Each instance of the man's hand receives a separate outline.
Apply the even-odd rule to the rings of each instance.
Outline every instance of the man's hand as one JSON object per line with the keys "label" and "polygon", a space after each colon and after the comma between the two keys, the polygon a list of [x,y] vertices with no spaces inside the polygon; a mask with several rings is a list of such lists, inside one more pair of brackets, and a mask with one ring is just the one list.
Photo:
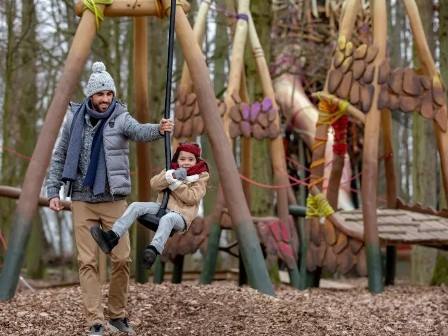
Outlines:
{"label": "man's hand", "polygon": [[169,132],[170,133],[173,131],[174,123],[171,119],[168,119],[162,118],[159,124],[159,131],[161,134],[165,134],[165,132]]}
{"label": "man's hand", "polygon": [[49,208],[57,212],[58,212],[64,208],[61,203],[59,198],[57,197],[53,197],[49,202]]}
{"label": "man's hand", "polygon": [[173,173],[173,178],[178,179],[176,180],[181,180],[181,181],[186,179],[187,175],[187,170],[184,168],[177,168]]}

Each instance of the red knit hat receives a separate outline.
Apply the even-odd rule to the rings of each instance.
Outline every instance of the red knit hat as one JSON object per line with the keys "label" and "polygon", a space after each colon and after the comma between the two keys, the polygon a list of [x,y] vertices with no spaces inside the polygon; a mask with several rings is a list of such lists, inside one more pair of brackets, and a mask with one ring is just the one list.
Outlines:
{"label": "red knit hat", "polygon": [[179,144],[174,155],[173,154],[172,162],[176,162],[178,158],[180,151],[188,152],[194,155],[195,155],[196,158],[199,158],[201,155],[201,149],[198,144],[194,143],[182,143],[180,144]]}
{"label": "red knit hat", "polygon": [[177,163],[178,158],[181,151],[188,152],[194,155],[197,161],[196,165],[188,169],[187,175],[191,175],[198,174],[203,172],[207,172],[209,171],[207,163],[202,159],[200,157],[201,153],[201,149],[198,144],[194,143],[182,143],[178,145],[178,146],[172,158],[170,168],[175,169],[179,168],[179,165]]}

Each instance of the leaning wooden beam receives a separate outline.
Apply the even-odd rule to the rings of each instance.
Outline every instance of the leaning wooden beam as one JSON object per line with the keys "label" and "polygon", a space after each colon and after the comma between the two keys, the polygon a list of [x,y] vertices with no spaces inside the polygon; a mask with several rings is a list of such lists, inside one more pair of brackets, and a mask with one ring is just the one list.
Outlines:
{"label": "leaning wooden beam", "polygon": [[[53,98],[48,111],[25,175],[22,192],[20,196],[16,210],[10,238],[10,245],[6,255],[5,262],[0,278],[0,300],[6,300],[13,297],[16,289],[23,260],[25,249],[31,228],[32,220],[37,208],[40,193],[55,142],[65,115],[70,98],[78,84],[92,45],[96,32],[96,23],[95,16],[89,11],[85,11],[81,19],[68,54],[62,75],[55,90]],[[98,10],[103,12],[104,6],[98,5]]]}
{"label": "leaning wooden beam", "polygon": [[[228,84],[224,100],[226,108],[226,112],[223,117],[224,129],[228,139],[231,139],[229,132],[230,120],[229,113],[232,107],[236,105],[236,100],[239,100],[239,92],[244,61],[244,51],[247,39],[248,23],[243,19],[239,19],[236,25],[233,43],[233,48],[231,56]],[[240,14],[242,10],[239,8]]]}
{"label": "leaning wooden beam", "polygon": [[[423,73],[427,75],[431,78],[439,77],[440,82],[441,81],[434,62],[433,58],[426,40],[424,31],[419,14],[417,6],[414,0],[403,0],[404,5],[409,18],[409,20],[414,37],[414,41],[419,58],[422,67]],[[443,184],[446,198],[448,198],[448,132],[443,132],[434,120],[433,124],[441,163]]]}
{"label": "leaning wooden beam", "polygon": [[381,258],[381,254],[378,235],[377,218],[377,206],[378,154],[379,132],[381,115],[381,111],[377,109],[377,103],[380,89],[377,83],[379,68],[386,57],[387,25],[383,23],[387,21],[387,16],[385,0],[370,1],[373,23],[373,43],[378,49],[378,53],[373,63],[375,68],[374,75],[375,91],[374,89],[373,103],[367,115],[365,126],[363,157],[363,170],[361,191],[362,197],[364,229],[368,270],[368,282],[370,291],[374,293],[382,292],[384,288],[382,276]]}
{"label": "leaning wooden beam", "polygon": [[[249,38],[252,50],[255,60],[263,91],[265,97],[270,98],[275,110],[278,111],[278,107],[275,99],[275,95],[271,78],[269,71],[268,65],[265,58],[263,49],[260,43],[253,20],[251,15],[249,15]],[[284,150],[283,140],[280,134],[276,138],[270,141],[270,151],[275,184],[282,185],[288,185],[289,181]],[[288,188],[282,188],[277,191],[277,212],[278,216],[283,223],[288,223],[289,219],[288,198]],[[299,274],[297,262],[293,268],[287,268],[290,276],[291,285],[297,288],[301,287],[298,274]],[[278,112],[273,122],[280,128],[280,117]]]}
{"label": "leaning wooden beam", "polygon": [[[195,22],[193,27],[194,39],[198,43],[200,48],[202,49],[202,43],[204,38],[206,23],[207,16],[210,6],[210,0],[206,0],[201,2]],[[179,84],[178,93],[182,95],[186,92],[190,92],[192,84],[187,64],[184,61],[182,72],[181,79]]]}
{"label": "leaning wooden beam", "polygon": [[[202,53],[197,43],[191,43],[193,32],[184,11],[180,7],[176,12],[176,34],[184,54],[198,98],[198,102],[210,140],[219,175],[221,181],[226,181],[222,185],[227,207],[236,229],[243,259],[250,285],[254,288],[266,294],[275,295],[273,287],[268,274],[255,227],[245,200],[238,171],[228,139],[223,129],[223,125],[219,115],[215,112],[218,108],[206,64]],[[247,13],[249,7],[247,1],[239,1],[244,4],[243,11]]]}
{"label": "leaning wooden beam", "polygon": [[[166,14],[163,9],[162,1],[158,0],[114,0],[112,4],[107,6],[104,11],[104,15],[112,17],[128,16],[132,16],[136,17],[141,16],[153,16],[162,17]],[[75,7],[75,11],[78,16],[81,16],[86,9],[83,1],[78,1]],[[190,6],[187,1],[183,0],[177,0],[177,4],[182,6],[185,12],[187,12],[190,10]]]}
{"label": "leaning wooden beam", "polygon": [[[201,50],[204,37],[206,24],[207,15],[211,4],[209,0],[204,0],[200,4],[193,28],[194,39],[198,44]],[[182,70],[182,74],[177,89],[177,97],[187,97],[188,94],[194,91],[192,83],[191,78],[187,64],[184,62]],[[181,139],[173,137],[172,142],[172,147],[176,148]]]}
{"label": "leaning wooden beam", "polygon": [[[262,87],[265,97],[270,98],[274,107],[274,109],[278,111],[278,107],[275,99],[275,95],[268,67],[261,44],[258,37],[253,20],[251,15],[249,15],[249,36],[251,45]],[[283,141],[283,140],[280,134],[276,138],[270,141],[270,151],[275,184],[282,185],[288,185],[289,183],[288,174],[286,164]],[[277,209],[279,218],[281,219],[283,223],[287,223],[289,214],[288,205],[287,188],[278,189]],[[277,112],[274,122],[280,129],[280,117]]]}
{"label": "leaning wooden beam", "polygon": [[[323,98],[329,101],[334,104],[339,104],[343,103],[343,100],[331,94],[321,91],[322,92],[318,92],[312,93],[312,97],[320,99],[321,98]],[[346,109],[349,115],[365,124],[366,118],[365,114],[353,105],[349,104]]]}
{"label": "leaning wooden beam", "polygon": [[[136,118],[139,122],[144,123],[150,122],[150,114],[148,94],[148,30],[147,25],[148,21],[146,17],[135,17],[134,22],[133,36],[134,42],[133,59],[134,95]],[[137,160],[137,187],[138,199],[141,203],[150,201],[151,191],[150,184],[151,170],[151,161],[149,157],[151,149],[151,144],[139,142],[136,144]],[[149,230],[141,225],[137,225],[136,250],[141,252],[149,241]],[[148,279],[148,272],[141,266],[143,262],[141,253],[136,253],[136,259],[135,278],[138,283],[146,283]]]}
{"label": "leaning wooden beam", "polygon": [[[15,199],[19,199],[20,196],[22,191],[20,188],[18,188],[7,186],[0,186],[0,197],[3,197]],[[49,202],[48,198],[40,196],[38,200],[38,206],[43,206],[47,207],[49,206]],[[71,202],[67,201],[61,200],[61,203],[65,211],[66,210],[71,210]]]}

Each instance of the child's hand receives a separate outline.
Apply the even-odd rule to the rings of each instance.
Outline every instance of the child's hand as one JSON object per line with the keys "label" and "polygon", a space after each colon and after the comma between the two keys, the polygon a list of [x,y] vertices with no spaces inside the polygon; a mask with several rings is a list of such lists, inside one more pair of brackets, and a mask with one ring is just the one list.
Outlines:
{"label": "child's hand", "polygon": [[177,168],[173,173],[173,178],[177,179],[178,180],[185,180],[187,176],[187,170],[184,168]]}

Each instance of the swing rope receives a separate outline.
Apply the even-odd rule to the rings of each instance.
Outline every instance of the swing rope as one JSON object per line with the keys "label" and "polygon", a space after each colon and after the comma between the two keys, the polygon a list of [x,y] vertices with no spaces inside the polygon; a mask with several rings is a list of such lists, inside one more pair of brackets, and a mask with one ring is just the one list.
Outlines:
{"label": "swing rope", "polygon": [[102,11],[98,9],[97,5],[111,5],[113,2],[113,0],[83,0],[83,3],[86,8],[87,9],[91,11],[95,16],[97,29],[99,28],[100,22],[104,20],[104,15]]}

